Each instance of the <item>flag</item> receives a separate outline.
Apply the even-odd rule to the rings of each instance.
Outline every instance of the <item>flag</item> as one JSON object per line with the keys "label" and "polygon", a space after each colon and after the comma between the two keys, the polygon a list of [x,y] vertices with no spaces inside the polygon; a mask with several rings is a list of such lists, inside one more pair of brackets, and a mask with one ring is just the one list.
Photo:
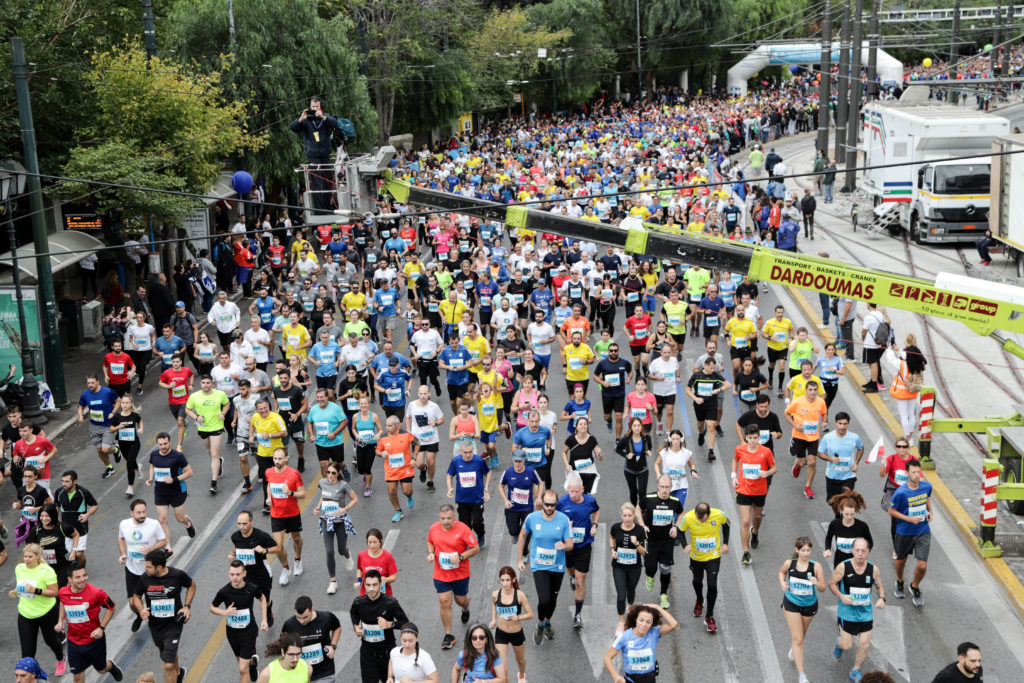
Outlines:
{"label": "flag", "polygon": [[868,454],[865,462],[868,464],[874,463],[879,457],[884,457],[885,453],[885,449],[882,437],[880,436]]}

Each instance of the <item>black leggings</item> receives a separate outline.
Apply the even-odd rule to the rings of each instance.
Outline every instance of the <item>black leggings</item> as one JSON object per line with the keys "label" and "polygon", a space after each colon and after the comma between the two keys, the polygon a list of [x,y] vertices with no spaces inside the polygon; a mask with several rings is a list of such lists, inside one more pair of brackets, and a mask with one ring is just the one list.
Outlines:
{"label": "black leggings", "polygon": [[152,350],[147,350],[143,351],[131,350],[129,354],[135,366],[136,374],[138,378],[140,388],[145,380],[147,367],[152,355]]}
{"label": "black leggings", "polygon": [[263,500],[265,503],[267,496],[267,482],[264,474],[273,466],[273,461],[272,457],[257,456],[256,461],[259,477],[262,482],[263,494]]}
{"label": "black leggings", "polygon": [[328,531],[326,528],[326,523],[321,520],[323,540],[326,554],[326,564],[329,577],[335,578],[336,574],[336,566],[334,552],[334,545],[337,544],[337,550],[339,555],[346,558],[350,558],[350,553],[347,547],[347,537],[344,523],[341,517],[337,517],[335,521],[333,530]]}
{"label": "black leggings", "polygon": [[417,368],[419,375],[420,387],[428,383],[433,386],[438,396],[441,396],[441,386],[439,380],[439,371],[437,361],[432,359],[428,360],[421,359],[417,361]]}
{"label": "black leggings", "polygon": [[713,617],[715,604],[717,600],[718,590],[717,584],[720,566],[720,557],[706,561],[698,561],[691,559],[690,566],[693,578],[693,585],[698,603],[704,603],[703,588],[704,576],[706,572],[708,586],[707,590],[705,616]]}
{"label": "black leggings", "polygon": [[605,305],[599,305],[598,312],[598,317],[603,328],[614,331],[614,323],[616,315],[616,308],[614,304],[609,304]]}
{"label": "black leggings", "polygon": [[357,445],[356,450],[356,454],[357,474],[364,475],[372,474],[372,467],[376,457],[376,443],[369,444]]}
{"label": "black leggings", "polygon": [[639,564],[631,565],[620,565],[616,563],[612,563],[613,576],[616,593],[616,607],[618,616],[625,614],[627,604],[635,604],[635,591],[641,575],[641,568]]}
{"label": "black leggings", "polygon": [[118,440],[118,448],[126,463],[128,483],[132,487],[136,478],[138,464],[137,463],[137,457],[140,451],[140,447],[138,439],[128,442]]}
{"label": "black leggings", "polygon": [[485,536],[485,527],[483,509],[483,503],[456,503],[458,520],[473,529],[479,539]]}
{"label": "black leggings", "polygon": [[545,624],[555,612],[558,596],[565,572],[543,571],[533,571],[533,577],[537,594],[537,613],[538,623]]}
{"label": "black leggings", "polygon": [[646,469],[641,472],[633,472],[624,468],[624,475],[629,492],[629,498],[632,505],[637,506],[640,495],[644,495],[647,491],[649,474],[649,470]]}
{"label": "black leggings", "polygon": [[[649,544],[649,551],[645,554],[644,565],[645,575],[650,578],[654,577],[656,573],[660,575],[660,594],[667,594],[671,581],[671,569],[672,565],[668,565],[669,572],[661,572],[661,567],[658,558],[661,554],[657,552],[652,552]],[[674,539],[669,539],[663,543],[674,543]]]}
{"label": "black leggings", "polygon": [[552,488],[551,469],[551,462],[552,452],[547,455],[548,461],[543,465],[533,468],[539,477],[544,483],[545,487],[549,489]]}
{"label": "black leggings", "polygon": [[64,660],[62,637],[54,629],[58,620],[58,609],[56,601],[52,608],[45,614],[37,618],[31,619],[18,614],[18,631],[21,650],[21,657],[35,657],[37,649],[37,642],[40,630],[44,641],[51,649],[57,661]]}
{"label": "black leggings", "polygon": [[823,387],[825,395],[824,398],[827,407],[831,407],[832,403],[837,395],[838,389],[838,382],[823,382]]}

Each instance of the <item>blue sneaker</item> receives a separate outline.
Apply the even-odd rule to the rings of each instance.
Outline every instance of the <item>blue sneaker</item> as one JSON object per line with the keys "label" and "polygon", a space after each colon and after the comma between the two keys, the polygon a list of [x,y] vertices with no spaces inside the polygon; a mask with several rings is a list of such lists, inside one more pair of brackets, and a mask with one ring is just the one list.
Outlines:
{"label": "blue sneaker", "polygon": [[833,648],[831,652],[831,657],[834,662],[839,662],[842,656],[843,650],[839,646],[839,637],[837,637]]}
{"label": "blue sneaker", "polygon": [[393,522],[391,523],[396,523],[400,521],[404,517],[404,513],[399,510],[394,512],[394,514],[391,520]]}
{"label": "blue sneaker", "polygon": [[413,509],[415,504],[414,500],[414,496],[408,496],[407,499],[408,508],[411,510]]}
{"label": "blue sneaker", "polygon": [[849,676],[850,680],[857,682],[861,681],[863,676],[860,669],[851,669]]}

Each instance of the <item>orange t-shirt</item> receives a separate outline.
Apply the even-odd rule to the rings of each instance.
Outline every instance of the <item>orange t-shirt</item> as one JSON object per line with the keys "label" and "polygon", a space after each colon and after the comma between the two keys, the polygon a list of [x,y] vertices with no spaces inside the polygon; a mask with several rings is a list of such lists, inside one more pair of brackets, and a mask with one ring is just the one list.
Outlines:
{"label": "orange t-shirt", "polygon": [[385,454],[385,481],[397,481],[415,476],[412,460],[411,446],[417,438],[408,432],[380,438],[376,450]]}
{"label": "orange t-shirt", "polygon": [[561,326],[560,331],[571,341],[573,332],[578,331],[582,333],[584,342],[589,337],[591,326],[589,320],[582,316],[578,320],[574,320],[571,316],[565,320]]}
{"label": "orange t-shirt", "polygon": [[825,401],[819,396],[812,402],[803,396],[792,401],[786,409],[785,414],[793,416],[800,428],[794,427],[792,431],[792,438],[811,442],[816,441],[820,438],[821,420],[827,420],[827,407]]}
{"label": "orange t-shirt", "polygon": [[764,477],[769,470],[776,464],[772,452],[766,447],[760,444],[754,452],[750,452],[745,443],[735,448],[734,460],[739,463],[737,474],[737,480],[736,491],[745,495],[758,496],[768,494],[768,482]]}

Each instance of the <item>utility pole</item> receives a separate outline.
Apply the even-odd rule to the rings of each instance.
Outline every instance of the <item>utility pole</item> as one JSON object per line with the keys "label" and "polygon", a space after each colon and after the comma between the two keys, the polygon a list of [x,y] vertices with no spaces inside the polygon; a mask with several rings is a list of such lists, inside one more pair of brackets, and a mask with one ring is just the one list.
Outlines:
{"label": "utility pole", "polygon": [[996,69],[999,64],[999,47],[1001,40],[1001,28],[1003,19],[1002,12],[1002,0],[997,0],[996,20],[993,25],[993,38],[992,42],[993,48],[990,52],[990,70],[994,78]]}
{"label": "utility pole", "polygon": [[24,160],[27,173],[27,188],[30,200],[34,247],[36,254],[39,312],[43,319],[42,343],[45,371],[45,376],[57,405],[64,406],[67,402],[62,355],[61,351],[55,291],[49,255],[50,251],[46,227],[36,147],[36,142],[27,76],[27,66],[23,41],[15,36],[11,41],[12,67],[19,113]]}
{"label": "utility pole", "polygon": [[[1007,13],[1005,16],[1005,34],[1009,40],[1012,35],[1014,16],[1014,0],[1009,0]],[[1001,72],[1002,78],[1007,78],[1009,74],[1009,57],[1011,45],[1007,45],[1003,49]]]}
{"label": "utility pole", "polygon": [[822,51],[819,78],[819,100],[817,148],[822,151],[827,159],[831,158],[828,149],[829,128],[830,122],[831,82],[831,61],[832,29],[830,11],[830,0],[825,0],[821,39],[822,43]]}
{"label": "utility pole", "polygon": [[227,0],[227,5],[229,29],[230,45],[233,53],[235,50],[236,44],[234,16],[233,9],[233,0]]}
{"label": "utility pole", "polygon": [[861,98],[861,78],[863,27],[863,8],[864,0],[856,0],[856,16],[853,26],[852,52],[849,85],[850,83],[846,133],[847,133],[845,185],[840,192],[852,192],[856,186],[857,146],[857,139],[861,124],[859,107]]}
{"label": "utility pole", "polygon": [[844,152],[846,141],[846,130],[848,109],[850,50],[850,6],[847,1],[843,7],[843,16],[840,31],[840,43],[839,66],[836,78],[837,94],[837,100],[834,156],[837,161],[844,159]]}
{"label": "utility pole", "polygon": [[867,94],[869,99],[877,99],[879,88],[877,81],[877,55],[881,38],[880,33],[879,20],[880,0],[872,0],[872,5],[869,29],[869,51],[867,71]]}
{"label": "utility pole", "polygon": [[152,0],[141,0],[143,16],[144,32],[144,40],[146,49],[147,59],[150,59],[156,55],[155,23],[152,2]]}
{"label": "utility pole", "polygon": [[636,0],[636,47],[637,69],[638,82],[637,101],[641,98],[643,87],[643,76],[641,54],[640,10],[640,0]]}
{"label": "utility pole", "polygon": [[[960,14],[960,0],[955,0],[952,27],[951,41],[948,60],[949,65],[948,74],[949,80],[956,80],[958,70],[955,65],[958,60],[959,54]],[[954,105],[959,101],[959,92],[953,89],[951,100]]]}

